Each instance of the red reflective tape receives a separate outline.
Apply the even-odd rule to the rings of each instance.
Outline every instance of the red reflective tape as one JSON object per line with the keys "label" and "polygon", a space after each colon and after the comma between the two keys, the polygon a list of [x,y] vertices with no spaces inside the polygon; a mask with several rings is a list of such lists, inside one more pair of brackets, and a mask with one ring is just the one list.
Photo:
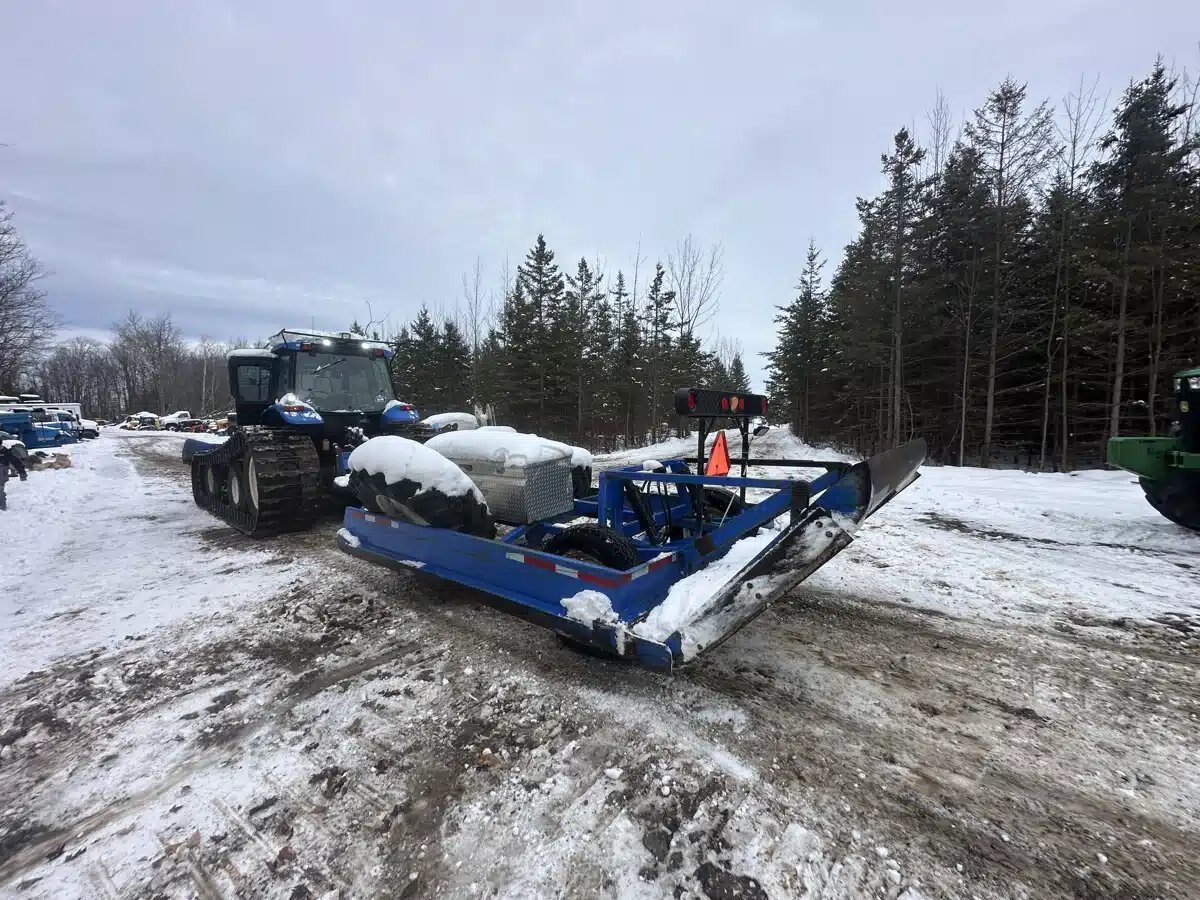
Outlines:
{"label": "red reflective tape", "polygon": [[555,562],[531,555],[526,555],[524,561],[526,564],[534,566],[538,568],[553,571],[557,567]]}
{"label": "red reflective tape", "polygon": [[579,573],[579,579],[588,583],[607,588],[616,588],[630,580],[630,575],[624,573],[618,576],[616,580],[597,575],[586,571],[581,570]]}
{"label": "red reflective tape", "polygon": [[648,565],[648,570],[653,571],[661,568],[673,562],[675,558],[675,554],[673,554],[651,561]]}

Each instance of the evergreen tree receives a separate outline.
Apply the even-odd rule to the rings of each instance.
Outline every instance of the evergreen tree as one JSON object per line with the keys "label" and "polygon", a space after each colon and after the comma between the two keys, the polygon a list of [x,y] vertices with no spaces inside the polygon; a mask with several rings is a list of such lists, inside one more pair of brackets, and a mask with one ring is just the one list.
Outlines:
{"label": "evergreen tree", "polygon": [[540,331],[537,312],[525,292],[523,280],[517,278],[500,311],[496,345],[500,351],[495,358],[494,387],[499,413],[502,417],[520,430],[532,430],[536,427],[540,404],[540,392],[544,384],[544,340]]}
{"label": "evergreen tree", "polygon": [[643,369],[644,350],[640,324],[635,303],[627,289],[623,272],[618,270],[614,287],[610,292],[617,331],[616,351],[614,361],[614,386],[619,400],[621,418],[618,422],[622,434],[631,442],[636,434],[645,432],[637,427],[643,408],[641,403],[644,386]]}
{"label": "evergreen tree", "polygon": [[882,157],[883,170],[888,179],[888,186],[877,209],[887,231],[891,309],[891,382],[888,432],[891,445],[898,445],[903,437],[902,418],[904,390],[904,303],[910,266],[909,256],[922,209],[918,168],[924,158],[924,151],[916,147],[907,129],[902,129],[895,134],[893,153]]}
{"label": "evergreen tree", "polygon": [[735,353],[729,368],[729,376],[730,390],[741,392],[749,392],[751,388],[749,378],[745,370],[743,362],[740,353]]}
{"label": "evergreen tree", "polygon": [[548,247],[543,235],[539,234],[524,263],[518,267],[517,280],[532,328],[527,347],[528,360],[532,368],[532,427],[539,432],[563,434],[571,419],[569,411],[574,392],[568,392],[570,383],[563,373],[569,366],[567,359],[570,349],[566,343],[569,327],[565,307],[564,279],[554,261],[555,255]]}
{"label": "evergreen tree", "polygon": [[568,276],[563,309],[563,325],[560,339],[564,349],[562,374],[574,387],[574,419],[572,423],[573,432],[578,439],[583,435],[587,399],[594,385],[597,367],[603,364],[601,353],[605,351],[595,345],[592,333],[597,315],[597,307],[604,297],[601,274],[592,271],[585,259],[580,258],[575,276]]}
{"label": "evergreen tree", "polygon": [[672,330],[674,293],[663,288],[665,271],[660,262],[657,266],[642,309],[641,320],[645,335],[644,359],[646,375],[645,384],[649,422],[650,441],[658,441],[663,434],[661,424],[663,417],[669,414],[669,406],[666,396],[669,379],[677,367],[677,360],[672,355]]}
{"label": "evergreen tree", "polygon": [[1116,296],[1115,344],[1108,435],[1119,435],[1126,388],[1128,331],[1132,319],[1138,322],[1143,340],[1139,340],[1139,355],[1148,362],[1144,371],[1136,373],[1144,383],[1150,434],[1158,428],[1157,402],[1162,365],[1170,278],[1180,270],[1171,260],[1174,251],[1192,243],[1197,229],[1192,189],[1196,174],[1187,167],[1192,135],[1179,135],[1177,122],[1188,112],[1188,104],[1172,102],[1176,82],[1159,59],[1149,76],[1127,88],[1111,129],[1099,145],[1105,156],[1092,167],[1091,176],[1105,218],[1092,222],[1096,238],[1114,249],[1109,253],[1098,253],[1095,260]]}
{"label": "evergreen tree", "polygon": [[471,364],[471,350],[454,320],[447,317],[443,323],[435,361],[435,379],[443,386],[442,402],[446,411],[471,411],[475,398],[471,396],[470,386]]}
{"label": "evergreen tree", "polygon": [[814,241],[810,239],[805,264],[797,288],[798,294],[789,304],[777,308],[775,319],[779,335],[776,349],[767,353],[767,392],[771,408],[783,414],[797,435],[803,435],[808,426],[815,379],[828,362],[827,329],[827,313],[821,279],[821,271],[825,264]]}
{"label": "evergreen tree", "polygon": [[1018,257],[1009,245],[1028,219],[1028,191],[1044,170],[1048,157],[1053,151],[1051,113],[1045,101],[1026,115],[1023,110],[1027,94],[1027,87],[1007,77],[966,125],[965,132],[970,143],[979,153],[989,174],[991,207],[990,328],[988,339],[987,391],[983,443],[979,461],[985,466],[990,465],[998,368],[1001,352],[1001,329],[1011,321],[1013,306],[1009,292],[1013,261]]}

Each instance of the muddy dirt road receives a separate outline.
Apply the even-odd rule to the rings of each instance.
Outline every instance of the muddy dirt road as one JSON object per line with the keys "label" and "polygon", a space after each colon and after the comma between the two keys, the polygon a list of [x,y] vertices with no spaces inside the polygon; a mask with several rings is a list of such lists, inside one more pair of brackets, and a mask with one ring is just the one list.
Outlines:
{"label": "muddy dirt road", "polygon": [[[958,897],[1187,897],[1200,882],[1200,707],[1193,631],[1114,620],[969,618],[817,584],[786,599],[697,665],[671,677],[573,654],[540,629],[490,611],[471,592],[372,567],[336,553],[332,520],[315,533],[272,541],[245,564],[304,572],[217,614],[169,622],[127,639],[63,656],[0,687],[0,893],[21,897],[431,896]],[[183,480],[156,442],[130,440],[117,450],[136,459],[138,477],[152,484]],[[223,528],[198,525],[177,539],[205,552],[235,554],[243,541]],[[836,565],[864,568],[872,562],[857,544]]]}

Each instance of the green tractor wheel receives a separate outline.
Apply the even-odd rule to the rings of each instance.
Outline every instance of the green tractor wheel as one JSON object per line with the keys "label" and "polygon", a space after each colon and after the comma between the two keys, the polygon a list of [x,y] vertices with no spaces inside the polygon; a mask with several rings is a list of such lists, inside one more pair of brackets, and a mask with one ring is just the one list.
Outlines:
{"label": "green tractor wheel", "polygon": [[1176,471],[1161,480],[1139,479],[1147,500],[1158,512],[1171,521],[1179,525],[1200,532],[1200,473],[1184,471]]}

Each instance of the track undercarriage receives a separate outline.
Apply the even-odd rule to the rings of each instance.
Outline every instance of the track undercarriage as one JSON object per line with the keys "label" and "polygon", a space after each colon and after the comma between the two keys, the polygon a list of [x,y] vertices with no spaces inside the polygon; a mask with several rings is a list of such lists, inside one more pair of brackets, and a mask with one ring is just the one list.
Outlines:
{"label": "track undercarriage", "polygon": [[191,457],[192,496],[197,504],[241,532],[254,537],[306,530],[312,526],[317,516],[321,494],[321,465],[313,440],[306,434],[276,429],[238,429],[218,448]]}

